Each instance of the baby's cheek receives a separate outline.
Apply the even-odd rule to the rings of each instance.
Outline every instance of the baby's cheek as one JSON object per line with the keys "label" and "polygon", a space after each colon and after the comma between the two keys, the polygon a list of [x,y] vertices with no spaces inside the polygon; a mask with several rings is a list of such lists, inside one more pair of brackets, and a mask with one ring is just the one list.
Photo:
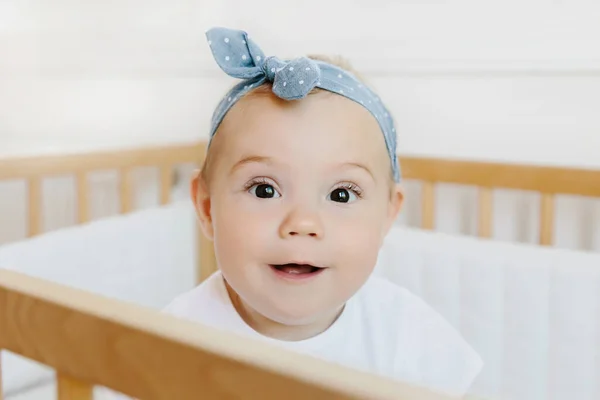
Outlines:
{"label": "baby's cheek", "polygon": [[338,242],[337,247],[340,253],[353,264],[368,265],[376,258],[379,251],[380,237],[380,230],[377,223],[376,225],[372,221],[361,224],[354,223],[338,227],[340,228],[334,236]]}
{"label": "baby's cheek", "polygon": [[244,257],[251,253],[258,251],[273,239],[269,237],[272,230],[269,216],[256,213],[247,213],[242,211],[238,208],[233,207],[226,213],[222,214],[216,223],[215,228],[215,243],[219,251],[234,253],[228,257]]}

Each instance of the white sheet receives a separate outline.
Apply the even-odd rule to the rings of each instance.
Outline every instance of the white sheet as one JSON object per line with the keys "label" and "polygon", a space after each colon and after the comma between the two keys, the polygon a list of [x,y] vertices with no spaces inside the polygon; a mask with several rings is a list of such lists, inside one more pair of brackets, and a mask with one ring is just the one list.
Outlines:
{"label": "white sheet", "polygon": [[[21,388],[19,392],[6,396],[4,400],[53,400],[57,399],[56,386],[55,381],[49,381],[27,388]],[[97,400],[96,398],[93,400]]]}
{"label": "white sheet", "polygon": [[[30,387],[23,388],[17,392],[9,395],[4,400],[57,400],[56,383],[53,379],[49,381],[44,381]],[[114,400],[111,395],[111,393],[98,386],[94,388],[94,392],[93,396],[94,400]]]}
{"label": "white sheet", "polygon": [[472,393],[489,398],[511,399],[600,400],[600,254],[570,251],[460,237],[405,228],[395,228],[386,240],[376,271],[421,296],[458,328],[484,359],[486,364],[482,373],[472,389]]}
{"label": "white sheet", "polygon": [[[149,209],[122,216],[117,216],[62,230],[52,232],[21,242],[0,246],[0,268],[15,270],[63,284],[70,285],[115,298],[159,309],[178,294],[193,287],[195,281],[196,251],[195,215],[189,200],[158,208]],[[37,380],[52,377],[52,371],[46,367],[3,351],[2,362],[4,388],[9,394]]]}

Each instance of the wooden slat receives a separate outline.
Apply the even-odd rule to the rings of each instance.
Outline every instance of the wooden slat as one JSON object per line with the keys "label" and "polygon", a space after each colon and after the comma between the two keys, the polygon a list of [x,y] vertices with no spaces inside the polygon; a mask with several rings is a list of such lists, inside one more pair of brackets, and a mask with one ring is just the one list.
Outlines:
{"label": "wooden slat", "polygon": [[42,207],[43,200],[42,199],[42,185],[40,177],[33,177],[28,180],[28,236],[31,237],[41,233]]}
{"label": "wooden slat", "polygon": [[539,244],[546,246],[550,246],[553,244],[554,228],[554,213],[555,209],[554,204],[554,196],[551,194],[544,193],[541,195],[540,206],[540,237]]}
{"label": "wooden slat", "polygon": [[57,376],[57,400],[93,400],[93,385],[70,377],[64,374],[59,373]]}
{"label": "wooden slat", "polygon": [[170,203],[171,192],[173,184],[173,169],[171,165],[162,165],[160,168],[160,204],[164,205]]}
{"label": "wooden slat", "polygon": [[122,168],[119,175],[120,179],[120,209],[121,213],[129,213],[132,209],[132,205],[133,189],[131,183],[131,170],[128,168]]}
{"label": "wooden slat", "polygon": [[139,399],[167,400],[216,399],[324,399],[382,399],[441,400],[445,397],[372,374],[366,374],[266,343],[160,313],[155,310],[124,302],[6,270],[0,270],[0,347],[43,363],[74,379],[108,387]]}
{"label": "wooden slat", "polygon": [[198,283],[202,282],[211,275],[218,269],[216,258],[214,250],[214,246],[213,242],[207,239],[202,232],[200,228],[197,229],[198,232],[199,244],[198,248],[199,254],[198,260],[199,259],[197,274],[199,281]]}
{"label": "wooden slat", "polygon": [[106,151],[78,154],[57,155],[0,159],[0,180],[13,179],[26,179],[40,175],[48,176],[72,174],[76,171],[88,171],[130,168],[168,164],[196,163],[204,157],[206,144],[202,142],[193,144],[170,146],[160,146],[142,149]]}
{"label": "wooden slat", "polygon": [[489,238],[492,236],[493,212],[493,192],[491,188],[483,187],[479,189],[478,214],[478,237]]}
{"label": "wooden slat", "polygon": [[435,201],[434,192],[435,184],[432,182],[423,182],[422,191],[422,228],[425,229],[432,230],[435,225]]}
{"label": "wooden slat", "polygon": [[399,158],[405,179],[461,184],[466,185],[513,189],[558,194],[569,194],[596,197],[600,197],[600,169],[585,169],[535,166],[530,165],[507,164],[449,160],[429,158],[399,156]]}
{"label": "wooden slat", "polygon": [[80,224],[88,222],[89,218],[89,208],[88,197],[89,189],[87,179],[87,174],[84,172],[78,172],[76,175],[77,199],[78,213],[78,221]]}

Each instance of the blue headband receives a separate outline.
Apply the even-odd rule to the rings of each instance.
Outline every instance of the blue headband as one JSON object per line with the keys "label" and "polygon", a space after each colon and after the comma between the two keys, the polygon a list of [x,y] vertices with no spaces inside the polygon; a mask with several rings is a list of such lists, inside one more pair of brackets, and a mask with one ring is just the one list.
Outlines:
{"label": "blue headband", "polygon": [[392,117],[377,95],[363,84],[352,74],[336,66],[304,57],[285,62],[275,57],[266,57],[262,51],[248,36],[246,32],[224,28],[213,28],[205,33],[213,55],[220,68],[229,75],[244,80],[232,88],[221,101],[213,114],[210,135],[211,140],[228,110],[244,95],[267,81],[272,83],[272,90],[275,95],[286,100],[302,99],[316,87],[341,95],[362,105],[376,118],[383,133],[394,176],[396,182],[400,181],[400,171],[396,154],[396,132]]}

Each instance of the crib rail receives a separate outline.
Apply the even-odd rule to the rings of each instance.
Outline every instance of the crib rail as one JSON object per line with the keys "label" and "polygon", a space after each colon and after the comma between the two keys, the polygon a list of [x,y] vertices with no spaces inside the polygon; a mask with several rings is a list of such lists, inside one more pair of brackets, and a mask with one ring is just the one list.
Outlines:
{"label": "crib rail", "polygon": [[442,400],[447,398],[422,389],[336,366],[303,355],[295,354],[248,339],[236,337],[134,305],[121,302],[10,271],[0,270],[0,347],[50,366],[58,372],[58,400],[77,399],[92,399],[92,385],[103,385],[139,399],[214,399],[218,398],[271,399],[381,399]]}
{"label": "crib rail", "polygon": [[204,146],[200,144],[195,144],[128,150],[106,151],[83,154],[6,159],[0,159],[0,180],[12,180],[23,179],[27,181],[28,187],[28,218],[29,222],[28,231],[28,236],[34,236],[42,232],[41,223],[41,205],[43,201],[41,186],[44,178],[59,175],[75,175],[76,179],[78,212],[78,223],[86,223],[89,218],[89,208],[87,177],[90,172],[101,170],[118,170],[120,181],[120,206],[122,214],[132,210],[132,186],[130,180],[131,170],[138,167],[157,167],[160,171],[160,204],[167,204],[170,200],[170,192],[172,185],[173,171],[174,165],[186,163],[199,163],[204,157]]}
{"label": "crib rail", "polygon": [[536,192],[540,194],[540,210],[539,245],[552,246],[554,237],[555,196],[559,194],[576,195],[590,197],[600,197],[600,170],[548,167],[524,165],[491,163],[409,157],[400,157],[404,178],[422,181],[422,219],[421,224],[424,229],[435,229],[435,183],[448,183],[479,187],[478,214],[478,236],[483,237],[491,237],[493,232],[492,218],[493,210],[493,190],[501,188]]}
{"label": "crib rail", "polygon": [[[435,189],[437,183],[452,183],[479,187],[478,216],[478,236],[490,238],[493,234],[493,190],[499,188],[532,191],[540,194],[539,219],[539,244],[552,246],[554,235],[555,195],[560,194],[600,197],[600,170],[464,161],[401,156],[400,160],[405,179],[422,181],[422,228],[435,229]],[[160,204],[169,204],[173,175],[173,166],[182,163],[201,164],[206,154],[206,141],[193,144],[126,150],[96,152],[92,153],[10,159],[0,159],[0,180],[13,179],[25,179],[28,183],[28,236],[34,236],[42,232],[41,222],[42,180],[47,176],[72,174],[76,176],[78,214],[78,222],[83,223],[89,220],[87,175],[92,171],[114,169],[119,170],[120,182],[120,206],[122,214],[132,210],[132,186],[130,180],[131,169],[144,166],[157,166],[160,171]],[[202,266],[200,281],[216,268],[211,243],[201,237],[199,245]]]}

